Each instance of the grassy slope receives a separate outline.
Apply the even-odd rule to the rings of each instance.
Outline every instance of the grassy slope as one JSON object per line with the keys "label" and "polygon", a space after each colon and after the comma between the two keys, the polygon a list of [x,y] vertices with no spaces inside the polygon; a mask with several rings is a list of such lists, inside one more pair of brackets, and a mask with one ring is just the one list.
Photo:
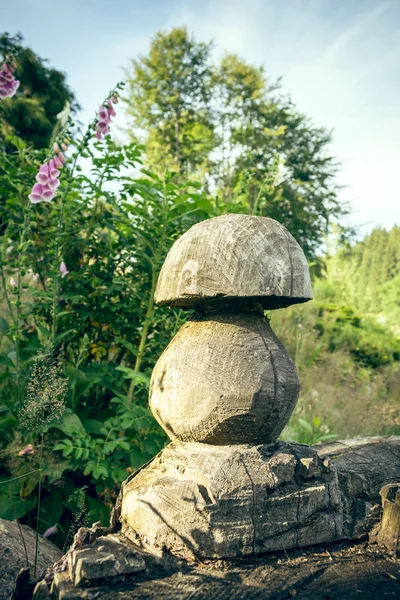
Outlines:
{"label": "grassy slope", "polygon": [[301,385],[300,399],[290,422],[282,434],[283,439],[294,439],[307,443],[316,443],[323,436],[334,433],[341,438],[362,435],[379,435],[400,434],[400,340],[391,327],[380,324],[374,316],[364,317],[344,304],[328,302],[329,298],[328,281],[314,282],[315,300],[305,305],[297,305],[284,310],[275,311],[270,315],[272,327],[287,349],[295,362],[300,375]]}

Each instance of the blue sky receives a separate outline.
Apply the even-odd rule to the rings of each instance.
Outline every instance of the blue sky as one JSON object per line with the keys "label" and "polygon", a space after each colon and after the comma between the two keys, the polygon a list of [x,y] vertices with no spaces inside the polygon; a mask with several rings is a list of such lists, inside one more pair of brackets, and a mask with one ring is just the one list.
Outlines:
{"label": "blue sky", "polygon": [[129,59],[148,52],[151,38],[157,30],[184,24],[202,41],[214,40],[216,60],[224,51],[236,52],[254,64],[263,65],[270,78],[282,77],[284,90],[290,93],[292,101],[318,124],[333,130],[332,153],[343,163],[338,182],[348,187],[339,194],[343,201],[350,201],[354,212],[348,222],[362,226],[360,232],[366,233],[377,224],[388,228],[400,222],[400,205],[398,176],[400,166],[400,0],[65,0],[58,3],[45,0],[0,0],[1,30],[24,35],[26,43],[53,66],[67,73],[69,82],[83,108],[81,119],[89,119],[107,92],[123,75],[123,69],[129,65]]}

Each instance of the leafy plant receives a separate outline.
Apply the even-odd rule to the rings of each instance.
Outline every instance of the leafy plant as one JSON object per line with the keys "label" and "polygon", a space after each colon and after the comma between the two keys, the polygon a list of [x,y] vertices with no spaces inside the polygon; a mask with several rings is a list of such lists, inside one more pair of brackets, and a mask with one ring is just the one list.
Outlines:
{"label": "leafy plant", "polygon": [[[58,192],[59,200],[32,205],[27,198],[40,164],[46,159],[46,154],[32,149],[14,136],[7,139],[16,151],[0,155],[0,208],[3,226],[0,239],[2,298],[0,305],[0,385],[5,399],[0,411],[3,465],[0,480],[12,482],[13,503],[20,518],[33,525],[33,510],[36,505],[39,531],[54,531],[54,522],[59,524],[58,536],[67,535],[72,514],[69,508],[70,497],[76,488],[84,485],[89,522],[100,514],[106,520],[121,483],[129,473],[151,458],[164,444],[165,436],[149,412],[147,398],[150,373],[157,357],[184,320],[181,310],[156,309],[153,298],[160,267],[173,241],[195,222],[212,214],[213,207],[196,182],[182,182],[168,172],[161,178],[146,170],[140,171],[141,149],[134,144],[119,146],[108,136],[98,141],[92,140],[97,124],[94,120],[85,134],[73,137],[72,127],[68,125],[67,137],[71,152],[70,167],[65,167]],[[19,430],[17,417],[24,403],[30,369],[38,353],[46,351],[50,343],[68,381],[67,409],[61,418],[46,425],[46,440],[34,427],[25,433]],[[57,511],[48,510],[49,498],[59,498]],[[4,502],[4,511],[0,516],[10,516]],[[63,481],[62,489],[55,490],[58,481]],[[32,449],[27,455],[22,452],[28,446]],[[35,505],[39,493],[42,502]]]}
{"label": "leafy plant", "polygon": [[299,417],[292,417],[288,425],[285,429],[284,435],[281,437],[287,441],[293,441],[305,444],[312,445],[335,440],[337,435],[329,432],[329,428],[325,425],[321,423],[321,419],[318,417],[313,418],[311,422]]}

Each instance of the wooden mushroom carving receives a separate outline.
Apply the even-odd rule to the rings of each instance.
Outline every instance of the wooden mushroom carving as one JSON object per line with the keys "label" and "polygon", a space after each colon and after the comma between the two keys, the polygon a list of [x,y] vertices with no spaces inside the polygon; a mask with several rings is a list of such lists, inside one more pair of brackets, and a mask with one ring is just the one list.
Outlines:
{"label": "wooden mushroom carving", "polygon": [[299,382],[295,366],[263,315],[263,309],[282,307],[312,299],[312,294],[307,262],[299,245],[284,227],[273,219],[231,214],[199,223],[182,236],[170,250],[160,274],[155,296],[156,302],[173,306],[196,307],[200,310],[178,333],[162,355],[153,372],[150,393],[150,406],[154,415],[171,439],[216,444],[268,443],[276,440],[288,420],[298,398]]}
{"label": "wooden mushroom carving", "polygon": [[[165,546],[174,551],[183,544],[189,554],[208,556],[235,556],[256,551],[254,518],[245,526],[231,527],[228,535],[222,524],[241,511],[256,510],[254,478],[265,488],[280,481],[274,466],[277,460],[269,445],[275,442],[290,417],[298,397],[299,381],[294,363],[273,332],[264,311],[310,300],[312,295],[308,266],[303,251],[292,236],[280,223],[268,218],[229,214],[196,224],[173,244],[160,273],[155,298],[157,303],[196,309],[195,313],[169,344],[154,368],[149,399],[152,412],[173,442],[151,463],[126,483],[122,490],[121,520],[126,533],[133,532],[154,545]],[[304,470],[299,458],[283,454],[282,477]],[[321,506],[333,501],[334,494],[327,494],[313,505],[313,510],[321,511]],[[322,469],[315,452],[307,462],[317,471]],[[261,547],[265,546],[266,533],[260,533]],[[265,518],[265,507],[260,505],[258,512]]]}

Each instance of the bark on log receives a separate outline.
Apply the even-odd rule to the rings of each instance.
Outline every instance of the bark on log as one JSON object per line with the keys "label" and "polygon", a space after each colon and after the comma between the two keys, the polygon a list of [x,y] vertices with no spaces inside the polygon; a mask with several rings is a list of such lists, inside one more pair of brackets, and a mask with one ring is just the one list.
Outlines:
{"label": "bark on log", "polygon": [[297,401],[299,389],[299,382],[295,365],[261,313],[248,311],[247,313],[207,314],[193,319],[185,324],[171,342],[158,361],[153,371],[149,397],[150,407],[156,419],[172,440],[203,442],[209,444],[263,444],[275,441],[286,424]]}
{"label": "bark on log", "polygon": [[[67,573],[56,573],[52,588],[53,594],[44,598],[49,600],[131,600],[287,600],[294,597],[299,600],[360,600],[375,600],[379,598],[397,598],[399,593],[400,575],[400,559],[381,552],[378,547],[369,547],[365,544],[340,543],[299,551],[295,550],[250,558],[246,560],[211,561],[172,568],[159,568],[152,566],[146,572],[129,579],[109,582],[105,580],[86,589],[75,588]],[[43,600],[43,596],[38,597],[33,600]]]}
{"label": "bark on log", "polygon": [[379,533],[377,537],[377,543],[383,545],[390,550],[395,551],[400,549],[400,483],[395,483],[384,486],[380,492],[380,495],[382,499],[383,514]]}
{"label": "bark on log", "polygon": [[337,470],[343,508],[343,522],[345,538],[355,539],[366,534],[379,517],[376,507],[381,505],[380,490],[386,484],[400,481],[400,436],[380,437],[374,437],[350,439],[334,442],[315,447],[322,458],[329,458]]}
{"label": "bark on log", "polygon": [[267,308],[278,308],[312,299],[312,292],[307,261],[301,248],[289,232],[279,223],[273,219],[239,214],[229,214],[204,221],[195,225],[176,241],[168,254],[160,273],[155,295],[155,303],[186,307],[208,303],[224,305],[248,299],[245,303],[248,307],[250,297]]}
{"label": "bark on log", "polygon": [[[15,579],[20,569],[26,567],[26,560],[24,546],[21,536],[21,532],[18,526],[17,522],[0,519],[0,600],[8,600],[14,587]],[[40,536],[39,541],[38,561],[37,565],[38,575],[62,556],[62,551],[55,546],[49,541]],[[22,532],[28,555],[29,564],[32,574],[33,570],[35,551],[35,531],[25,525],[21,525]]]}

